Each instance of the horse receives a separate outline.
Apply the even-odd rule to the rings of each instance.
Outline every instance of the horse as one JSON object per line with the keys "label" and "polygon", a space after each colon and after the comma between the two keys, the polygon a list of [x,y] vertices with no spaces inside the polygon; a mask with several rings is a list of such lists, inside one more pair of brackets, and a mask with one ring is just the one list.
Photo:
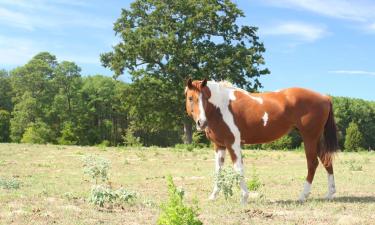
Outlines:
{"label": "horse", "polygon": [[[328,183],[328,191],[325,199],[332,199],[336,191],[332,163],[333,155],[338,151],[337,130],[333,113],[332,101],[329,96],[323,95],[307,89],[299,88],[289,88],[274,92],[256,93],[250,93],[242,89],[235,87],[228,82],[207,81],[207,79],[193,81],[188,78],[185,90],[187,114],[194,120],[198,131],[205,131],[207,138],[213,143],[215,152],[215,173],[219,172],[224,163],[226,150],[229,154],[233,164],[234,170],[240,174],[242,178],[239,183],[241,191],[241,203],[246,203],[249,195],[243,176],[244,172],[243,161],[241,157],[241,145],[246,144],[257,144],[270,142],[279,138],[296,128],[301,135],[304,145],[308,172],[298,201],[304,202],[309,196],[315,172],[320,160],[327,171]],[[220,191],[216,182],[209,199],[214,201]]]}

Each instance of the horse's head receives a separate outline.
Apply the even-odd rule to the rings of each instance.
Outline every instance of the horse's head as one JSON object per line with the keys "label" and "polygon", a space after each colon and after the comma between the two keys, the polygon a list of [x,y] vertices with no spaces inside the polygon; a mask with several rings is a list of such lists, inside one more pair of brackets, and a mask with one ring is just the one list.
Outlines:
{"label": "horse's head", "polygon": [[187,82],[185,90],[186,102],[186,110],[189,116],[195,121],[197,126],[197,130],[204,130],[207,126],[207,116],[209,111],[208,100],[210,96],[210,92],[207,86],[207,78],[202,81],[192,81],[190,78]]}

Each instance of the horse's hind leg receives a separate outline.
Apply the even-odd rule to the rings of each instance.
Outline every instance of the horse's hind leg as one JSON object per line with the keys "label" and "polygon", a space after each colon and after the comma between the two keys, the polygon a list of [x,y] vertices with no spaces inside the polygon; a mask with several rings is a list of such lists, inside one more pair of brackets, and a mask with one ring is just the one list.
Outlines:
{"label": "horse's hind leg", "polygon": [[327,172],[328,182],[328,191],[325,197],[326,199],[331,200],[332,200],[335,193],[336,193],[335,182],[334,178],[332,162],[328,165],[324,165],[322,157],[325,157],[323,156],[319,156],[319,157]]}
{"label": "horse's hind leg", "polygon": [[308,172],[307,175],[303,190],[300,195],[299,200],[300,201],[302,202],[306,200],[309,195],[311,190],[311,186],[313,181],[316,169],[319,163],[318,160],[318,142],[315,138],[313,139],[304,138],[305,151],[307,163]]}

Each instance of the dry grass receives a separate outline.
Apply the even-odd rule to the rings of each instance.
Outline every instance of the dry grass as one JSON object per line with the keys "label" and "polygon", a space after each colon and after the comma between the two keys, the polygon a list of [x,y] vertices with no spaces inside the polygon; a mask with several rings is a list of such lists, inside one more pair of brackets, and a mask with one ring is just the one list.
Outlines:
{"label": "dry grass", "polygon": [[[22,182],[19,189],[0,189],[0,224],[155,224],[159,211],[159,205],[167,196],[165,176],[171,173],[176,184],[185,190],[187,203],[195,198],[199,200],[200,218],[205,224],[372,224],[375,220],[375,153],[340,153],[335,160],[335,167],[337,194],[334,201],[323,200],[327,186],[326,174],[321,165],[318,168],[310,198],[305,204],[298,204],[296,200],[302,188],[306,169],[304,152],[262,151],[245,151],[245,166],[247,177],[251,177],[252,166],[255,166],[260,180],[264,184],[257,194],[253,194],[246,206],[239,205],[239,190],[227,202],[222,195],[214,203],[207,200],[212,188],[214,163],[212,150],[196,150],[192,152],[183,152],[172,149],[159,149],[155,148],[141,149],[108,148],[42,145],[0,144],[0,178],[14,178]],[[87,200],[91,185],[89,178],[84,176],[82,166],[82,156],[92,154],[111,160],[110,179],[115,188],[123,186],[140,194],[138,201],[135,205],[102,209],[93,206]]]}

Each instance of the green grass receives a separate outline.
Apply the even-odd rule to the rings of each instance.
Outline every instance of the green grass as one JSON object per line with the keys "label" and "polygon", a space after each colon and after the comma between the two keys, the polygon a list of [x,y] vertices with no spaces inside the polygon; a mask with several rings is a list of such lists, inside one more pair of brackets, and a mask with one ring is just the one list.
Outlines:
{"label": "green grass", "polygon": [[[195,149],[191,152],[157,148],[116,148],[106,147],[106,152],[98,147],[56,146],[49,145],[0,144],[0,178],[15,179],[21,183],[18,189],[0,189],[0,224],[155,224],[160,212],[159,205],[167,199],[168,191],[165,177],[169,174],[173,176],[176,186],[184,188],[186,204],[190,204],[197,198],[200,211],[199,218],[206,224],[354,224],[372,224],[375,219],[375,153],[339,153],[335,159],[334,165],[337,193],[333,201],[323,200],[327,187],[327,179],[325,171],[320,164],[317,171],[309,200],[302,205],[296,201],[302,188],[306,171],[305,157],[303,152],[267,151],[244,151],[245,177],[247,181],[252,179],[252,168],[256,168],[257,177],[262,185],[258,190],[258,194],[250,196],[249,203],[245,206],[239,205],[240,195],[237,187],[233,196],[226,200],[221,192],[216,202],[209,202],[208,197],[212,190],[214,175],[214,154],[212,149]],[[111,163],[109,179],[114,190],[122,187],[139,193],[137,203],[120,207],[102,208],[92,205],[88,200],[92,184],[91,180],[83,172],[82,156],[96,155],[108,159]],[[226,165],[231,160],[227,156]]]}

